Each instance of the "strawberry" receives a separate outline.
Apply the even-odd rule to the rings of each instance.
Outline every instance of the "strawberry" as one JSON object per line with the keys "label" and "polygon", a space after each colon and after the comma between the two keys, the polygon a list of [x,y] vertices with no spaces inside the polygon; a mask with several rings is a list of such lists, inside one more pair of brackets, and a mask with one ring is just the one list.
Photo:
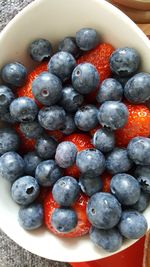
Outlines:
{"label": "strawberry", "polygon": [[126,125],[122,128],[117,130],[116,133],[116,145],[119,146],[123,147],[128,145],[129,141],[133,138],[139,136],[148,137],[150,134],[150,110],[143,104],[134,105],[134,104],[125,103],[128,109],[129,113],[128,121]]}
{"label": "strawberry", "polygon": [[15,124],[14,127],[20,138],[20,153],[23,154],[24,154],[30,151],[33,151],[35,147],[36,140],[34,139],[30,139],[26,138],[22,132],[20,130],[20,126],[19,124]]}
{"label": "strawberry", "polygon": [[[21,97],[25,96],[34,99],[38,105],[41,109],[42,105],[40,103],[35,100],[33,94],[32,93],[32,81],[42,72],[47,70],[47,62],[43,62],[45,63],[42,63],[38,66],[28,75],[26,83],[23,87],[20,87],[17,91],[17,97]],[[21,141],[20,150],[21,153],[25,153],[34,150],[36,141],[34,139],[30,139],[26,138],[20,130],[19,125],[20,124],[16,124],[14,127],[16,130],[19,136]]]}
{"label": "strawberry", "polygon": [[[111,44],[105,43],[103,43],[99,45],[94,49],[85,53],[80,57],[79,58],[77,61],[78,64],[85,62],[88,62],[94,65],[96,68],[100,76],[100,80],[101,82],[106,79],[110,77],[111,77],[111,72],[109,64],[109,59],[112,53],[115,49],[114,48]],[[93,102],[95,99],[97,92],[97,90],[91,93],[86,97],[86,101],[89,103]]]}
{"label": "strawberry", "polygon": [[90,136],[86,135],[88,134],[77,133],[73,133],[73,134],[66,136],[65,136],[63,141],[69,141],[75,144],[76,147],[78,151],[79,152],[85,149],[92,148],[93,148],[93,145],[92,145]]}
{"label": "strawberry", "polygon": [[[22,87],[20,87],[17,91],[17,97],[22,97],[24,96],[34,99],[34,97],[32,93],[32,83],[35,78],[42,72],[47,71],[47,64],[49,63],[45,62],[43,63],[42,63],[38,66],[32,71],[30,73],[27,78],[27,80],[26,84]],[[36,100],[35,100],[39,107],[42,107],[42,105]]]}
{"label": "strawberry", "polygon": [[52,131],[48,130],[46,130],[46,133],[56,139],[56,141],[61,142],[62,142],[64,138],[64,134],[59,130]]}
{"label": "strawberry", "polygon": [[[76,147],[78,152],[84,150],[84,149],[93,148],[93,146],[91,142],[91,138],[86,134],[76,133],[74,133],[70,135],[65,137],[63,141],[69,141],[74,143]],[[77,166],[76,165],[75,163],[74,165],[69,167],[64,170],[65,174],[65,175],[72,176],[75,178],[79,178],[80,172]]]}
{"label": "strawberry", "polygon": [[101,176],[101,178],[103,182],[103,186],[102,191],[104,192],[108,192],[109,194],[110,190],[110,184],[112,176],[108,173],[106,172],[104,172]]}
{"label": "strawberry", "polygon": [[95,49],[91,50],[90,51],[85,53],[80,57],[78,58],[77,63],[79,64],[84,62],[88,62],[94,65],[96,68],[100,76],[100,80],[102,81],[111,76],[111,72],[109,64],[109,59],[112,53],[115,49],[114,48],[111,44],[105,43],[101,43],[103,44],[98,45]]}
{"label": "strawberry", "polygon": [[85,235],[89,232],[90,228],[90,224],[87,218],[86,213],[86,208],[88,200],[88,197],[82,194],[80,196],[73,206],[72,205],[72,209],[76,212],[78,218],[78,222],[77,225],[74,230],[68,233],[60,233],[55,230],[51,224],[51,217],[54,210],[60,206],[54,201],[51,191],[47,196],[44,202],[44,220],[47,227],[51,232],[60,237],[70,238],[77,237]]}
{"label": "strawberry", "polygon": [[79,178],[80,174],[80,172],[77,166],[75,165],[77,164],[73,164],[73,165],[65,169],[64,170],[64,174],[67,176],[71,176],[75,178]]}
{"label": "strawberry", "polygon": [[100,129],[102,127],[100,125],[94,128],[95,129],[90,130],[90,135],[93,137],[96,131]]}
{"label": "strawberry", "polygon": [[37,200],[39,202],[43,204],[47,196],[51,190],[51,187],[42,187],[41,185],[40,190],[40,192],[38,197]]}

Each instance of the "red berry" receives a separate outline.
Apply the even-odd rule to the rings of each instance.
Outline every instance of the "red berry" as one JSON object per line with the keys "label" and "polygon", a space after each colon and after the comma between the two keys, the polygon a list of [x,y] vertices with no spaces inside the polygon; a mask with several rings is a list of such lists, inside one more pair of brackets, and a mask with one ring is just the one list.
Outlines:
{"label": "red berry", "polygon": [[[74,143],[76,147],[78,152],[81,151],[85,149],[93,148],[93,145],[92,145],[90,136],[86,135],[88,134],[75,133],[65,137],[64,140],[65,141],[69,141]],[[74,165],[68,168],[64,169],[65,175],[72,176],[75,178],[79,178],[80,174],[80,172],[77,166],[76,165],[75,163]]]}
{"label": "red berry", "polygon": [[90,135],[93,137],[96,131],[100,129],[102,127],[100,125],[95,128],[91,130],[90,131]]}
{"label": "red berry", "polygon": [[[92,50],[87,52],[78,59],[77,62],[79,64],[84,62],[88,62],[94,65],[96,68],[100,76],[100,80],[101,82],[106,79],[110,77],[111,77],[111,72],[109,63],[109,59],[112,53],[115,49],[114,48],[111,44],[105,43],[99,44],[96,48]],[[97,89],[96,91],[91,93],[86,97],[86,101],[89,103],[93,102],[95,99],[97,93]]]}
{"label": "red berry", "polygon": [[51,191],[51,187],[42,187],[41,185],[40,190],[40,192],[38,197],[37,200],[39,202],[43,204],[47,196]]}
{"label": "red berry", "polygon": [[[17,97],[21,97],[25,96],[31,98],[35,100],[39,107],[40,109],[42,106],[42,105],[34,99],[34,97],[32,93],[32,83],[33,81],[41,72],[46,71],[47,71],[47,62],[43,62],[45,63],[42,63],[38,66],[28,75],[26,83],[23,87],[18,88],[16,95]],[[20,138],[21,142],[20,149],[20,153],[26,153],[30,151],[33,151],[35,147],[35,143],[36,143],[35,139],[30,139],[26,138],[20,130],[19,125],[20,124],[16,124],[14,127],[16,130]]]}
{"label": "red berry", "polygon": [[[35,78],[42,72],[47,71],[47,64],[49,63],[45,62],[43,63],[42,63],[38,66],[32,71],[30,73],[27,78],[27,80],[26,84],[22,87],[20,87],[17,91],[17,97],[21,97],[24,96],[34,99],[34,97],[32,93],[32,83]],[[39,107],[41,108],[43,106],[36,100],[35,100]]]}
{"label": "red berry", "polygon": [[52,131],[48,130],[46,130],[46,133],[56,139],[56,141],[61,142],[62,142],[64,138],[64,134],[59,130]]}
{"label": "red berry", "polygon": [[95,48],[96,49],[91,50],[80,57],[79,58],[77,61],[78,64],[85,62],[88,62],[92,64],[96,67],[98,72],[100,76],[100,80],[102,81],[107,78],[111,76],[111,72],[109,64],[109,59],[112,53],[115,49],[114,48],[111,44],[103,43],[99,45]]}
{"label": "red berry", "polygon": [[102,191],[105,192],[110,192],[110,184],[112,176],[108,173],[106,172],[104,172],[101,176],[101,178],[103,182],[103,186]]}
{"label": "red berry", "polygon": [[86,134],[78,133],[74,133],[70,135],[69,135],[64,138],[64,141],[69,141],[74,143],[78,151],[78,152],[84,150],[84,149],[93,148],[93,145],[92,145],[90,136]]}
{"label": "red berry", "polygon": [[79,198],[76,202],[72,207],[72,208],[76,213],[78,218],[78,222],[77,225],[74,230],[68,233],[60,233],[55,230],[51,224],[51,217],[54,210],[60,206],[55,202],[53,198],[52,193],[49,193],[46,198],[44,204],[44,217],[45,223],[47,227],[51,232],[60,237],[70,238],[77,237],[85,235],[89,232],[90,228],[90,224],[87,218],[86,213],[86,208],[88,200],[88,197],[84,196],[86,195],[81,194]]}
{"label": "red berry", "polygon": [[76,165],[76,164],[73,165],[65,169],[64,170],[64,174],[67,176],[71,176],[75,178],[79,178],[80,174],[80,172],[77,166]]}
{"label": "red berry", "polygon": [[128,121],[126,125],[122,128],[117,130],[116,133],[116,145],[119,146],[123,147],[128,145],[129,141],[133,138],[139,136],[148,137],[150,134],[150,110],[143,104],[139,104],[137,105],[126,103],[129,113]]}
{"label": "red berry", "polygon": [[25,154],[26,153],[34,150],[35,149],[35,145],[36,141],[35,139],[30,139],[26,138],[22,132],[20,130],[20,126],[19,124],[15,124],[14,127],[20,138],[20,146],[19,150],[21,154]]}

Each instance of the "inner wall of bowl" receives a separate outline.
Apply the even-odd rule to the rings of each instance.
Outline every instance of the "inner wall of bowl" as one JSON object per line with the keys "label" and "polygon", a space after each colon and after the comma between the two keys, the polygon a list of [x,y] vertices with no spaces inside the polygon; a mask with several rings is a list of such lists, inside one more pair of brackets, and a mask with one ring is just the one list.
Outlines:
{"label": "inner wall of bowl", "polygon": [[19,14],[19,23],[16,23],[15,28],[12,24],[11,30],[4,30],[0,37],[0,52],[1,50],[0,66],[12,60],[17,60],[23,62],[29,69],[33,67],[34,63],[30,58],[27,52],[28,44],[33,40],[40,37],[49,39],[55,47],[58,42],[65,36],[72,35],[74,36],[77,30],[84,26],[95,27],[102,36],[103,40],[112,43],[115,47],[122,46],[135,46],[143,55],[143,68],[146,69],[150,68],[147,63],[147,52],[142,49],[147,44],[141,44],[141,38],[143,38],[144,34],[137,35],[136,32],[139,34],[139,30],[135,29],[135,25],[127,20],[125,15],[121,15],[119,10],[114,12],[115,7],[111,6],[108,11],[109,4],[104,1],[94,0],[82,0],[82,5],[80,0],[75,1],[71,0],[53,0],[48,3],[48,0],[41,0],[39,1],[35,1],[34,10],[32,8],[28,7],[27,15],[23,18]]}
{"label": "inner wall of bowl", "polygon": [[[49,39],[55,47],[58,42],[66,36],[74,36],[76,31],[83,27],[91,27],[96,28],[101,35],[104,41],[112,43],[115,47],[132,46],[138,50],[142,56],[142,69],[150,73],[150,46],[149,42],[143,33],[122,13],[114,7],[104,1],[96,0],[50,0],[37,0],[17,16],[6,28],[0,35],[0,49],[1,53],[0,60],[0,66],[11,61],[19,61],[26,65],[29,70],[35,65],[28,55],[27,50],[28,44],[33,40],[40,37]],[[10,196],[10,186],[6,181],[0,180],[0,194],[1,198],[0,205],[0,215],[1,213],[0,225],[1,229],[11,238],[24,248],[36,254],[49,259],[61,261],[74,262],[89,261],[98,259],[112,255],[96,248],[90,241],[88,237],[79,238],[68,240],[58,238],[43,229],[38,230],[31,233],[25,231],[19,226],[17,217],[18,207],[12,200]],[[131,241],[124,243],[121,249],[124,249],[136,241]],[[150,223],[150,207],[145,214]]]}

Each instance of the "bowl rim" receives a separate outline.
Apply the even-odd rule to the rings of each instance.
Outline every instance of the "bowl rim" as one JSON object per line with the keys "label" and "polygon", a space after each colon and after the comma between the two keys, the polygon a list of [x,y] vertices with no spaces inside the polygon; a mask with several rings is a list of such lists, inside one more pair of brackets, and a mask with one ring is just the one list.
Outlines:
{"label": "bowl rim", "polygon": [[[140,37],[143,41],[149,50],[150,48],[150,42],[146,36],[140,28],[126,15],[120,10],[116,7],[114,6],[110,3],[104,0],[103,1],[97,0],[89,0],[92,2],[96,2],[99,6],[99,7],[103,6],[112,13],[115,14],[120,17],[122,21],[126,24],[130,24],[130,26]],[[31,10],[35,8],[36,6],[41,5],[41,3],[47,2],[50,0],[35,0],[29,4],[12,19],[1,32],[0,35],[0,42],[4,38],[10,28],[15,26],[15,24],[19,22],[20,18],[25,15]],[[51,259],[49,258],[44,256],[43,253],[38,252],[33,249],[29,248],[29,249],[25,246],[23,242],[19,242],[15,234],[14,233],[13,235],[11,231],[6,231],[6,225],[5,227],[3,223],[2,225],[0,220],[0,227],[1,229],[6,235],[20,246],[34,254],[44,258]],[[111,255],[118,253],[127,248],[138,241],[139,240],[131,240],[133,241],[128,241],[128,244],[122,249],[116,252],[109,255],[103,256],[106,257],[111,257]],[[61,260],[52,257],[52,261],[53,260],[61,261]],[[98,260],[99,258],[97,257],[93,259],[90,260]],[[78,258],[75,262],[79,262]]]}
{"label": "bowl rim", "polygon": [[[148,39],[142,30],[138,27],[136,23],[131,19],[122,11],[111,3],[106,0],[98,1],[100,0],[91,0],[89,1],[97,2],[100,6],[103,5],[108,8],[111,13],[116,13],[116,15],[122,16],[122,20],[126,23],[130,23],[130,25],[137,33],[138,34],[142,37],[144,42],[150,47],[149,41]],[[9,28],[13,27],[14,24],[25,14],[30,10],[35,7],[39,5],[43,2],[43,3],[49,1],[47,0],[34,0],[34,1],[30,3],[19,12],[15,17],[10,20],[8,24],[4,27],[0,33],[0,40],[2,39],[5,34],[7,34],[7,32],[9,29]]]}

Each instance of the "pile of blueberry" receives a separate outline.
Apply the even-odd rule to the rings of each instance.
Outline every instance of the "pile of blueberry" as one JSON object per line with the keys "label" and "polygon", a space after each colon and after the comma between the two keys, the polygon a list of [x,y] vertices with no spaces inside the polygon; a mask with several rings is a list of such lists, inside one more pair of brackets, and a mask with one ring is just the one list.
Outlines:
{"label": "pile of blueberry", "polygon": [[[128,110],[125,104],[126,100],[134,104],[146,102],[150,96],[150,73],[137,73],[140,63],[140,56],[134,48],[120,48],[115,50],[110,58],[110,67],[114,78],[109,78],[100,83],[101,78],[95,66],[89,63],[76,64],[76,60],[81,54],[94,48],[99,44],[101,40],[96,30],[89,28],[83,28],[76,33],[76,37],[67,37],[59,43],[58,50],[55,54],[48,40],[40,39],[32,42],[28,49],[33,60],[40,62],[49,57],[48,71],[43,72],[35,78],[32,84],[32,90],[33,98],[25,97],[15,97],[17,89],[25,84],[27,77],[26,67],[19,63],[7,63],[1,70],[1,76],[3,83],[0,87],[0,117],[2,121],[8,122],[7,127],[0,129],[0,177],[8,180],[11,184],[11,195],[13,200],[21,206],[19,213],[19,221],[22,227],[27,230],[38,229],[43,223],[43,207],[37,200],[41,187],[52,187],[52,193],[54,200],[61,206],[54,211],[51,220],[52,226],[59,232],[70,232],[77,226],[77,215],[71,207],[77,199],[82,190],[89,198],[87,209],[87,216],[92,226],[90,232],[90,238],[94,243],[108,251],[116,251],[122,246],[123,238],[136,239],[144,235],[147,229],[147,222],[142,213],[148,205],[150,193],[150,139],[145,137],[137,137],[132,139],[126,148],[115,147],[115,130],[122,128],[128,122]],[[78,152],[74,143],[67,141],[59,143],[52,137],[47,135],[46,131],[61,130],[65,136],[75,132],[87,132],[97,127],[101,128],[95,132],[92,141],[94,148],[88,149]],[[19,122],[21,132],[28,138],[36,138],[35,150],[24,155],[18,153],[20,140],[12,125]],[[100,177],[106,169],[112,176],[110,187],[111,193],[102,192],[102,181]],[[75,164],[79,168],[81,174],[79,181],[70,176],[63,176],[63,170]],[[95,104],[86,104],[85,96],[99,88],[96,98]],[[38,102],[42,105],[39,109]]]}

